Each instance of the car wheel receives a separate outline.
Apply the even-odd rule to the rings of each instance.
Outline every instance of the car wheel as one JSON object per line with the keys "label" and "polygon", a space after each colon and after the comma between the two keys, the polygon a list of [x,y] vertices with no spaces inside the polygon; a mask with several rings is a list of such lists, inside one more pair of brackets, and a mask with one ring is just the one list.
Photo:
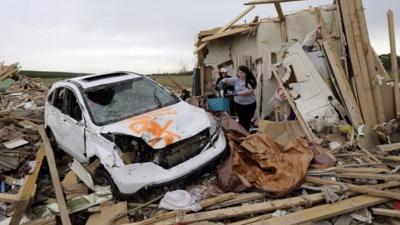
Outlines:
{"label": "car wheel", "polygon": [[60,157],[64,156],[65,154],[64,152],[59,146],[50,128],[47,128],[46,131],[49,141],[54,153],[57,158]]}
{"label": "car wheel", "polygon": [[93,178],[93,180],[96,185],[105,186],[110,186],[113,196],[118,200],[126,200],[126,198],[124,198],[124,196],[119,190],[108,171],[101,165],[95,171],[95,175]]}

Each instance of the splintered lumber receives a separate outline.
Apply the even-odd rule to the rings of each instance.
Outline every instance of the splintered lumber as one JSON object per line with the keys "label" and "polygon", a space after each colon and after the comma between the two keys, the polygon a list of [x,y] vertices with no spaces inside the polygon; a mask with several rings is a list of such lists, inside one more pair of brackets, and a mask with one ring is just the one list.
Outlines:
{"label": "splintered lumber", "polygon": [[251,31],[253,29],[250,27],[238,27],[240,28],[236,28],[222,32],[218,34],[206,37],[201,39],[201,42],[207,42],[218,39],[229,36],[236,34],[247,32]]}
{"label": "splintered lumber", "polygon": [[249,192],[251,193],[247,193],[239,194],[232,199],[215,205],[206,209],[210,210],[211,209],[222,208],[234,205],[240,204],[240,203],[252,201],[266,197],[266,195],[265,193],[253,192]]}
{"label": "splintered lumber", "polygon": [[36,219],[38,220],[31,221],[27,223],[22,224],[25,225],[56,225],[56,220],[55,216],[47,216],[49,217],[42,218]]}
{"label": "splintered lumber", "polygon": [[385,168],[349,168],[337,167],[336,170],[337,173],[387,173],[391,171]]}
{"label": "splintered lumber", "polygon": [[336,174],[333,176],[343,178],[363,179],[367,179],[380,180],[389,181],[391,180],[396,181],[400,181],[400,175],[396,174],[382,174],[364,173],[339,173],[341,174]]}
{"label": "splintered lumber", "polygon": [[127,207],[127,203],[125,202],[121,202],[108,206],[101,206],[100,208],[101,212],[91,215],[88,219],[86,223],[86,225],[109,225],[113,224],[114,220],[124,215],[126,215]]}
{"label": "splintered lumber", "polygon": [[341,0],[340,3],[346,38],[348,45],[349,52],[352,70],[354,75],[356,87],[357,95],[358,96],[361,110],[365,123],[371,126],[376,125],[376,116],[375,109],[372,104],[368,104],[373,98],[369,76],[365,58],[363,48],[358,21],[354,14],[355,12],[354,8],[349,1]]}
{"label": "splintered lumber", "polygon": [[[212,35],[213,36],[217,35],[227,30],[244,16],[256,7],[252,5],[245,9],[244,11],[231,21],[225,26],[219,30],[218,31],[216,34]],[[194,51],[194,53],[196,53],[205,47],[208,43],[209,42],[205,42],[199,45]]]}
{"label": "splintered lumber", "polygon": [[391,200],[387,198],[375,197],[366,195],[362,195],[330,204],[326,204],[319,206],[301,210],[296,212],[285,215],[279,217],[275,217],[267,220],[254,223],[251,225],[296,225],[308,222],[314,222],[334,217],[340,215],[348,213],[364,208],[383,203],[390,201]]}
{"label": "splintered lumber", "polygon": [[[377,163],[384,165],[382,161],[380,160],[375,156],[367,150],[365,148],[361,147],[361,151],[365,153],[367,157],[371,158],[371,159]],[[384,167],[388,169],[387,165],[386,167],[385,165]]]}
{"label": "splintered lumber", "polygon": [[14,74],[18,71],[18,63],[16,63],[9,66],[5,67],[4,66],[0,72],[0,81],[4,80]]}
{"label": "splintered lumber", "polygon": [[387,14],[388,20],[389,37],[390,41],[391,57],[392,72],[392,76],[394,81],[394,94],[396,110],[396,115],[398,119],[400,115],[400,98],[399,81],[398,72],[397,55],[396,48],[395,33],[394,24],[393,13],[390,9]]}
{"label": "splintered lumber", "polygon": [[400,210],[396,210],[380,208],[372,208],[372,213],[376,215],[379,215],[391,217],[395,217],[400,218]]}
{"label": "splintered lumber", "polygon": [[270,214],[266,214],[268,215],[263,215],[255,217],[250,218],[245,220],[238,221],[233,223],[229,223],[228,225],[246,225],[256,222],[261,221],[272,218],[272,215]]}
{"label": "splintered lumber", "polygon": [[377,122],[381,123],[385,122],[385,118],[382,98],[379,86],[378,79],[376,75],[375,65],[372,47],[371,46],[369,37],[368,30],[365,17],[364,10],[361,0],[354,0],[356,14],[358,18],[359,28],[360,28],[361,36],[367,67],[370,80],[372,89],[372,93],[374,98],[374,106],[375,106]]}
{"label": "splintered lumber", "polygon": [[[290,198],[258,203],[248,205],[226,208],[196,213],[184,215],[181,219],[182,223],[190,223],[202,221],[214,220],[218,220],[237,217],[252,215],[253,214],[270,212],[278,209],[282,209],[299,206],[312,203],[316,203],[325,200],[324,194],[320,193],[304,196],[294,197]],[[175,221],[172,219],[170,220],[165,220],[159,223],[156,223],[156,225],[169,225]]]}
{"label": "splintered lumber", "polygon": [[387,144],[379,145],[376,146],[377,150],[385,152],[388,152],[396,150],[400,150],[400,143],[395,143],[391,144]]}
{"label": "splintered lumber", "polygon": [[361,68],[361,75],[363,83],[363,88],[360,93],[364,91],[367,97],[367,102],[360,102],[360,106],[362,110],[362,115],[363,113],[365,123],[372,127],[377,123],[376,112],[374,104],[370,104],[374,99],[372,91],[372,86],[370,81],[366,59],[364,53],[363,43],[362,36],[360,29],[360,25],[357,17],[356,16],[355,1],[343,1],[343,4],[347,4],[346,7],[350,12],[349,14],[353,31],[355,42],[355,49],[351,49],[349,45],[349,51],[354,51],[358,59],[360,70]]}
{"label": "splintered lumber", "polygon": [[281,2],[278,1],[274,2],[274,5],[276,10],[278,14],[278,16],[280,20],[281,21],[285,21],[285,17],[280,3]]}
{"label": "splintered lumber", "polygon": [[126,214],[130,214],[138,210],[147,206],[160,200],[161,200],[161,198],[165,195],[161,195],[151,200],[136,207],[132,209],[128,210]]}
{"label": "splintered lumber", "polygon": [[18,194],[1,193],[0,193],[0,201],[9,202],[14,202],[19,200]]}
{"label": "splintered lumber", "polygon": [[51,146],[48,138],[43,128],[39,128],[39,132],[42,138],[44,145],[49,169],[56,196],[58,207],[60,212],[61,220],[63,225],[71,225],[71,221],[70,220],[68,211],[64,197],[63,192],[59,178],[59,176],[55,161],[53,150]]}
{"label": "splintered lumber", "polygon": [[[154,216],[154,217],[143,221],[126,224],[127,225],[148,225],[159,224],[156,222],[165,221],[175,221],[175,219],[170,220],[168,219],[176,217],[178,212],[176,211],[171,211],[169,212]],[[206,208],[219,203],[229,200],[233,199],[236,195],[233,193],[227,193],[212,198],[206,199],[202,201],[199,203],[202,208]]]}
{"label": "splintered lumber", "polygon": [[[348,188],[348,190],[359,193],[379,197],[383,197],[393,199],[400,200],[400,194],[395,192],[380,190],[373,188],[361,186],[350,184],[337,182],[332,180],[328,180],[315,177],[306,176],[305,181],[311,183],[323,185],[336,185],[345,184]],[[394,182],[392,186],[399,186],[400,184],[399,182]]]}
{"label": "splintered lumber", "polygon": [[42,145],[39,149],[36,154],[35,165],[35,167],[32,173],[32,174],[26,176],[23,184],[19,192],[18,193],[18,199],[20,200],[15,203],[15,209],[12,219],[11,217],[10,225],[15,225],[19,224],[28,205],[28,203],[33,194],[35,190],[36,181],[43,161],[45,156],[45,147]]}
{"label": "splintered lumber", "polygon": [[329,32],[326,24],[322,17],[320,12],[317,8],[315,11],[319,24],[321,28],[321,31],[323,38],[322,44],[324,48],[326,54],[335,78],[341,93],[343,97],[344,96],[343,100],[350,117],[352,123],[355,128],[359,127],[359,125],[364,124],[359,107],[353,93],[350,85],[347,79],[346,73],[341,62],[340,56],[338,54],[335,50],[332,43],[332,38]]}
{"label": "splintered lumber", "polygon": [[400,156],[379,156],[380,159],[385,160],[400,162]]}
{"label": "splintered lumber", "polygon": [[313,142],[314,140],[314,136],[310,128],[307,124],[303,119],[295,103],[293,98],[287,90],[283,83],[283,82],[276,67],[274,67],[276,66],[271,64],[272,71],[275,78],[279,86],[282,90],[286,98],[295,114],[298,121],[306,136],[309,141]]}
{"label": "splintered lumber", "polygon": [[257,0],[255,1],[250,1],[243,4],[246,5],[251,5],[266,4],[270,4],[278,2],[284,3],[282,2],[288,2],[301,1],[305,1],[303,0]]}
{"label": "splintered lumber", "polygon": [[198,57],[198,64],[200,71],[200,87],[201,95],[204,96],[205,92],[205,79],[206,75],[204,59],[204,53],[203,51],[199,51],[197,55]]}
{"label": "splintered lumber", "polygon": [[388,80],[390,80],[391,79],[388,74],[388,73],[384,67],[382,63],[382,62],[377,54],[374,49],[372,49],[375,61],[375,65],[379,74],[380,75],[387,79]]}

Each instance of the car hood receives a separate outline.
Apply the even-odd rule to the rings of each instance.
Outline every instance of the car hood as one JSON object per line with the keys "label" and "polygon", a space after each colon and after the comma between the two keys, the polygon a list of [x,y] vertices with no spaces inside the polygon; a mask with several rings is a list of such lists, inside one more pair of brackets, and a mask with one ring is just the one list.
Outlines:
{"label": "car hood", "polygon": [[211,126],[210,120],[206,112],[202,109],[191,105],[182,101],[179,103],[143,114],[115,123],[107,125],[102,128],[101,133],[126,134],[141,138],[148,144],[155,149],[160,149],[184,139],[191,137]]}

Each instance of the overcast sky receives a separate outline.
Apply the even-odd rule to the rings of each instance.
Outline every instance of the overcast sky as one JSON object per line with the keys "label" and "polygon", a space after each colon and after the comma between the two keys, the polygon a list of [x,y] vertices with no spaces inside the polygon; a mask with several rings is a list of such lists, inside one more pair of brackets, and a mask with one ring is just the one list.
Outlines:
{"label": "overcast sky", "polygon": [[[193,67],[195,59],[192,53],[196,36],[198,31],[224,25],[244,10],[244,0],[90,0],[67,0],[63,1],[47,0],[2,0],[0,18],[1,23],[0,42],[0,60],[7,63],[20,62],[24,69],[35,70],[79,72],[107,72],[117,70],[128,70],[144,73],[173,72],[185,65],[189,68]],[[386,11],[390,8],[395,12],[395,27],[397,31],[397,50],[400,55],[400,0],[364,0],[372,45],[379,54],[389,52]],[[283,3],[283,10],[287,11],[305,8],[311,5],[330,4],[333,0],[310,0],[302,2]],[[277,15],[274,6],[260,5],[243,19],[250,21],[256,14],[263,18]]]}

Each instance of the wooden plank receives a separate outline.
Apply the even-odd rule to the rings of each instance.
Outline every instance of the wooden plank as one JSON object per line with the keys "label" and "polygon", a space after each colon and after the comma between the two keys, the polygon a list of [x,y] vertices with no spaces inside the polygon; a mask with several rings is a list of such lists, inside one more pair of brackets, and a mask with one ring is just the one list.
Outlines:
{"label": "wooden plank", "polygon": [[287,90],[283,83],[278,71],[276,67],[274,67],[276,66],[271,64],[271,68],[274,76],[279,86],[282,90],[287,100],[295,114],[297,119],[298,120],[301,127],[308,140],[312,142],[314,141],[314,135],[311,130],[309,126],[307,124],[303,119],[295,103],[293,98]]}
{"label": "wooden plank", "polygon": [[5,175],[4,174],[5,179],[4,182],[8,185],[12,186],[17,179],[13,177]]}
{"label": "wooden plank", "polygon": [[257,200],[266,197],[266,194],[264,193],[255,192],[251,192],[249,193],[245,193],[236,195],[232,200],[230,200],[214,205],[211,207],[207,208],[207,210],[222,208],[230,206],[235,205],[242,203]]}
{"label": "wooden plank", "polygon": [[[190,214],[185,215],[181,219],[181,223],[190,223],[202,221],[214,220],[218,220],[238,217],[251,215],[253,214],[270,212],[278,209],[282,209],[294,207],[312,203],[316,203],[325,200],[324,195],[319,193],[306,196],[302,196],[276,200],[265,202],[258,203],[247,205],[208,211]],[[169,225],[174,222],[174,219],[170,220],[165,220],[162,222],[153,225]]]}
{"label": "wooden plank", "polygon": [[337,173],[387,173],[391,172],[391,171],[385,168],[349,168],[337,167],[336,170]]}
{"label": "wooden plank", "polygon": [[377,54],[373,48],[372,47],[373,55],[375,60],[375,64],[378,74],[382,76],[388,80],[390,80],[393,78],[390,78],[385,68],[384,67],[382,62]]}
{"label": "wooden plank", "polygon": [[43,145],[42,144],[36,154],[35,163],[35,167],[32,173],[31,174],[26,176],[23,184],[21,188],[18,193],[18,198],[20,199],[14,206],[15,210],[12,218],[10,222],[10,225],[17,225],[19,224],[28,205],[29,201],[33,194],[35,190],[36,181],[43,161],[45,156],[45,149]]}
{"label": "wooden plank", "polygon": [[379,123],[383,123],[386,121],[383,107],[383,103],[381,93],[379,87],[378,79],[376,75],[375,62],[372,48],[370,42],[363,6],[361,0],[354,0],[356,14],[358,18],[359,27],[360,27],[361,36],[367,67],[373,95],[374,99],[374,103],[377,121]]}
{"label": "wooden plank", "polygon": [[394,82],[394,95],[395,99],[396,115],[398,119],[400,115],[400,98],[399,81],[398,66],[397,61],[396,42],[395,37],[394,18],[393,13],[390,9],[387,14],[388,22],[389,35],[390,43],[391,55],[392,75]]}
{"label": "wooden plank", "polygon": [[[332,180],[323,179],[316,177],[314,177],[306,176],[305,181],[311,183],[325,185],[346,185],[350,191],[356,192],[358,193],[365,194],[377,197],[382,197],[394,199],[399,200],[400,196],[398,192],[397,193],[389,191],[379,190],[375,188],[373,188],[344,183],[337,182]],[[399,182],[395,182],[392,186],[399,186],[400,184]]]}
{"label": "wooden plank", "polygon": [[14,63],[16,64],[13,64],[3,69],[0,73],[0,81],[4,80],[10,76],[17,72],[18,68],[18,63]]}
{"label": "wooden plank", "polygon": [[[175,217],[176,217],[178,212],[176,211],[171,211],[169,212],[154,216],[155,217],[142,221],[133,223],[125,224],[128,225],[150,225],[159,224],[160,221],[164,221],[160,223],[164,223],[171,224],[171,220],[173,224],[175,220],[174,216]],[[200,206],[203,208],[206,208],[219,203],[232,199],[235,197],[235,193],[227,193],[215,197],[213,198],[206,199],[200,202]],[[169,219],[172,218],[174,219]]]}
{"label": "wooden plank", "polygon": [[380,208],[372,208],[372,213],[375,215],[379,215],[391,217],[395,217],[400,218],[400,210],[396,210]]}
{"label": "wooden plank", "polygon": [[385,160],[400,162],[400,156],[378,156],[380,159]]}
{"label": "wooden plank", "polygon": [[71,221],[70,220],[68,211],[64,197],[63,192],[59,178],[59,176],[55,161],[53,150],[51,146],[47,136],[43,128],[39,128],[39,132],[42,138],[44,145],[46,153],[47,160],[50,172],[51,177],[55,192],[58,206],[61,218],[62,224],[65,225],[71,225]]}
{"label": "wooden plank", "polygon": [[239,27],[241,28],[236,28],[229,30],[227,30],[218,34],[206,37],[201,39],[201,42],[207,42],[218,39],[229,36],[245,32],[248,32],[252,30],[252,27]]}
{"label": "wooden plank", "polygon": [[376,149],[380,151],[387,152],[398,150],[400,150],[400,143],[395,143],[391,144],[388,144],[378,145],[377,144]]}
{"label": "wooden plank", "polygon": [[127,203],[125,202],[121,202],[108,206],[104,206],[100,207],[101,212],[91,215],[88,219],[86,223],[86,225],[109,225],[113,224],[114,220],[124,215],[126,215],[127,209]]}
{"label": "wooden plank", "polygon": [[334,75],[337,83],[338,83],[338,87],[342,95],[346,97],[343,98],[348,114],[349,113],[350,118],[354,127],[358,127],[359,125],[364,124],[364,122],[360,112],[359,106],[358,106],[350,85],[347,79],[347,76],[344,69],[340,58],[338,54],[334,48],[331,40],[332,38],[328,31],[326,24],[321,15],[319,11],[320,10],[316,10],[316,14],[321,30],[323,37],[322,45],[323,45],[326,54]]}
{"label": "wooden plank", "polygon": [[132,209],[128,210],[126,214],[130,214],[139,210],[140,209],[145,207],[160,200],[165,196],[163,195],[161,195],[151,200],[136,207]]}
{"label": "wooden plank", "polygon": [[203,51],[199,51],[201,52],[198,52],[198,63],[200,71],[200,88],[201,96],[204,96],[205,94],[205,72],[206,74],[204,60],[204,55]]}
{"label": "wooden plank", "polygon": [[[344,30],[346,35],[346,37],[352,69],[355,81],[356,88],[355,88],[358,98],[359,102],[361,102],[365,105],[368,101],[368,98],[363,90],[364,90],[363,82],[363,78],[361,75],[361,70],[358,59],[355,44],[354,34],[353,31],[352,22],[350,16],[350,12],[348,7],[346,3],[346,1],[340,1],[341,13],[344,26]],[[361,108],[362,112],[366,110],[364,105],[360,104],[365,108]]]}
{"label": "wooden plank", "polygon": [[64,178],[61,183],[62,187],[64,190],[79,183],[78,177],[76,175],[71,169],[64,177]]}
{"label": "wooden plank", "polygon": [[363,173],[339,173],[341,174],[336,174],[333,176],[343,178],[362,179],[383,180],[386,181],[394,180],[395,181],[400,181],[400,175],[398,174],[381,174]]}
{"label": "wooden plank", "polygon": [[355,15],[355,10],[352,4],[352,1],[341,0],[340,2],[346,35],[346,39],[348,43],[348,47],[350,55],[351,64],[353,73],[356,81],[357,93],[359,98],[360,106],[363,117],[366,124],[372,127],[377,123],[376,116],[376,112],[374,106],[370,103],[373,99],[368,71],[364,54],[361,36],[359,27],[358,20]]}
{"label": "wooden plank", "polygon": [[390,199],[363,195],[330,204],[327,204],[302,210],[282,216],[273,218],[263,221],[252,223],[252,225],[296,225],[308,222],[314,222],[322,220],[327,219],[340,215],[348,213],[364,208],[383,203],[390,201]]}
{"label": "wooden plank", "polygon": [[[219,35],[218,34],[223,32],[227,30],[244,16],[256,7],[253,5],[248,7],[244,10],[244,11],[231,21],[217,32],[215,35]],[[205,47],[208,43],[209,42],[205,42],[199,45],[194,51],[195,54]]]}
{"label": "wooden plank", "polygon": [[250,1],[243,4],[246,5],[250,5],[267,4],[272,4],[278,2],[283,2],[281,3],[288,2],[303,1],[305,0],[256,0],[254,1]]}
{"label": "wooden plank", "polygon": [[55,216],[47,216],[49,217],[41,218],[37,219],[29,222],[27,223],[22,224],[24,225],[56,225],[56,220]]}
{"label": "wooden plank", "polygon": [[365,153],[367,157],[368,157],[377,163],[381,164],[383,165],[379,167],[384,168],[385,168],[389,170],[391,169],[382,162],[382,161],[367,150],[366,149],[361,147],[361,151]]}
{"label": "wooden plank", "polygon": [[0,201],[9,202],[14,202],[19,200],[19,198],[18,194],[1,193],[0,193]]}
{"label": "wooden plank", "polygon": [[280,20],[281,21],[285,21],[285,17],[281,6],[280,2],[274,2],[274,5],[276,10],[278,14],[278,16]]}
{"label": "wooden plank", "polygon": [[256,222],[261,221],[272,218],[272,215],[270,214],[266,214],[268,215],[263,215],[249,218],[249,219],[242,220],[232,223],[227,224],[229,225],[246,225]]}

